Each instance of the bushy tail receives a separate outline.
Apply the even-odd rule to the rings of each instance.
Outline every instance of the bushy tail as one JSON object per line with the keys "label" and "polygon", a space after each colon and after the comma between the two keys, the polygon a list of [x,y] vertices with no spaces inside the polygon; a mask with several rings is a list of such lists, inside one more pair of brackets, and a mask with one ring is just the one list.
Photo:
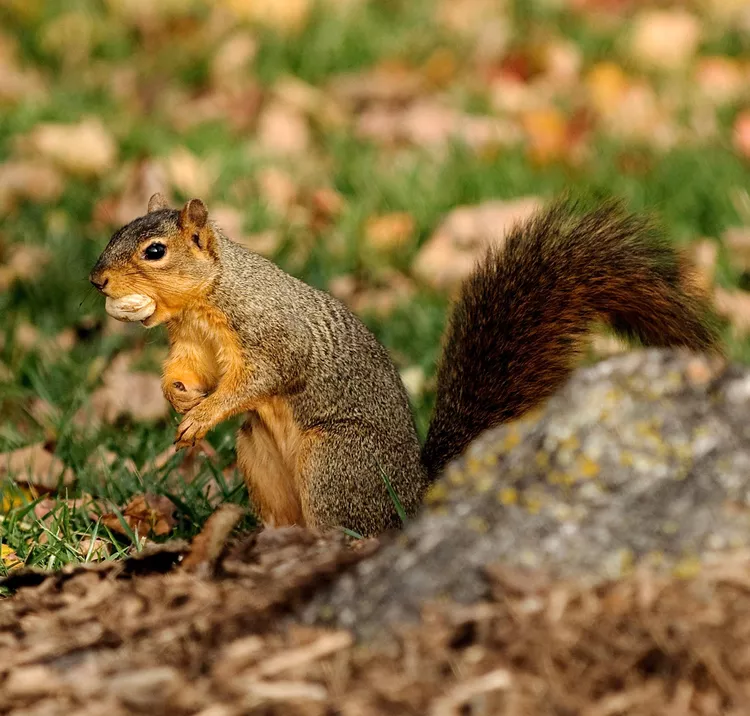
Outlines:
{"label": "bushy tail", "polygon": [[629,214],[614,200],[582,214],[573,201],[561,200],[511,232],[502,250],[491,251],[465,283],[446,332],[444,350],[438,369],[436,406],[423,451],[423,460],[433,478],[447,462],[462,452],[471,440],[487,428],[518,417],[548,398],[567,380],[575,365],[593,321],[604,320],[620,335],[648,346],[680,346],[699,351],[720,351],[719,323],[708,301],[697,291],[688,267],[668,241],[645,218]]}

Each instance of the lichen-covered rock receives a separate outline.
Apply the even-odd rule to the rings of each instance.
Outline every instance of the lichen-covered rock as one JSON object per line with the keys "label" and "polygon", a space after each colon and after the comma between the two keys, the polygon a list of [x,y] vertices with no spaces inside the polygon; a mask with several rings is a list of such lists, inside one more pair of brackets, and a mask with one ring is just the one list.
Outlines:
{"label": "lichen-covered rock", "polygon": [[426,601],[447,597],[469,603],[489,596],[486,568],[499,563],[536,569],[554,576],[575,576],[594,581],[619,576],[643,563],[689,575],[717,551],[750,544],[750,371],[684,353],[654,350],[630,353],[578,371],[568,385],[534,415],[486,433],[471,446],[464,457],[450,465],[429,494],[426,507],[398,538],[342,577],[308,606],[304,618],[352,627],[364,636],[375,634],[385,623],[413,619]]}

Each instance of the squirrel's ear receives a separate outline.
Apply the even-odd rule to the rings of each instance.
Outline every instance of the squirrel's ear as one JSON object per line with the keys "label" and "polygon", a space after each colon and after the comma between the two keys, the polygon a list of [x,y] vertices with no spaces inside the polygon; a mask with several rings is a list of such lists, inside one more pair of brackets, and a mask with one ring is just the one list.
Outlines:
{"label": "squirrel's ear", "polygon": [[200,230],[206,226],[208,218],[208,212],[204,203],[199,199],[190,199],[183,208],[180,213],[180,224],[183,229]]}
{"label": "squirrel's ear", "polygon": [[150,197],[148,204],[147,212],[150,213],[160,210],[167,209],[168,205],[166,200],[162,193],[155,193]]}

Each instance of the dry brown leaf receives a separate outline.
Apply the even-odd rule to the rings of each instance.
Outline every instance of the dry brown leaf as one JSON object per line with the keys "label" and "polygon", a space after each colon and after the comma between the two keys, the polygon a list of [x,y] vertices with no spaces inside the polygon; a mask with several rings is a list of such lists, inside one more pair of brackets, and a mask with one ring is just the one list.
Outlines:
{"label": "dry brown leaf", "polygon": [[345,206],[345,199],[340,193],[329,187],[322,187],[313,191],[309,197],[310,211],[310,225],[313,230],[320,230],[330,225],[332,220],[341,215]]}
{"label": "dry brown leaf", "polygon": [[697,279],[701,288],[709,292],[713,289],[716,267],[718,256],[718,248],[716,242],[709,239],[704,239],[694,243],[691,249],[692,260],[697,274]]}
{"label": "dry brown leaf", "polygon": [[61,195],[64,188],[63,178],[58,170],[50,164],[36,160],[16,160],[0,164],[0,213],[7,213],[13,209],[18,201],[27,200],[38,203],[54,203]]}
{"label": "dry brown leaf", "polygon": [[90,519],[96,520],[102,512],[106,512],[108,508],[104,501],[96,499],[88,493],[84,493],[78,497],[73,499],[45,498],[36,503],[33,510],[36,518],[42,521],[49,522],[52,513],[62,504],[66,505],[69,510],[82,510],[86,511]]}
{"label": "dry brown leaf", "polygon": [[630,53],[634,60],[643,66],[665,70],[674,70],[683,68],[695,55],[701,40],[702,30],[701,22],[696,16],[684,9],[674,8],[672,9],[646,9],[639,13],[635,19],[629,44]]}
{"label": "dry brown leaf", "polygon": [[405,387],[411,398],[416,398],[422,395],[425,389],[427,383],[427,379],[424,371],[421,366],[414,365],[406,368],[400,371],[400,377]]}
{"label": "dry brown leaf", "polygon": [[329,129],[341,127],[346,125],[348,118],[347,114],[339,102],[330,94],[293,76],[286,76],[277,81],[273,89],[273,96],[281,103],[305,115],[318,126]]}
{"label": "dry brown leaf", "polygon": [[397,307],[406,303],[413,298],[416,291],[414,284],[409,278],[394,270],[386,270],[379,276],[376,285],[361,282],[351,275],[341,275],[331,280],[328,287],[331,294],[343,302],[354,312],[360,314],[370,313],[382,318],[386,317],[392,313]]}
{"label": "dry brown leaf", "polygon": [[148,159],[137,162],[127,167],[122,191],[117,195],[110,196],[97,203],[94,212],[94,217],[97,222],[110,226],[121,226],[146,213],[149,198],[156,193],[161,193],[167,197],[169,202],[169,193],[167,188],[168,180],[166,171],[162,163]]}
{"label": "dry brown leaf", "polygon": [[87,463],[91,468],[102,474],[103,479],[108,477],[111,471],[121,465],[129,472],[134,474],[138,474],[138,470],[136,465],[132,459],[128,458],[123,458],[119,455],[102,447],[98,447],[90,456]]}
{"label": "dry brown leaf", "polygon": [[[176,508],[168,497],[150,494],[135,495],[121,511],[122,516],[127,525],[138,538],[149,536],[164,536],[172,530],[176,523],[174,516]],[[124,535],[128,535],[119,518],[113,511],[101,516],[102,523],[112,531]]]}
{"label": "dry brown leaf", "polygon": [[85,409],[77,418],[78,423],[85,422],[88,413],[92,412],[94,418],[107,423],[113,423],[121,417],[126,416],[136,421],[149,422],[160,420],[169,416],[169,405],[162,393],[160,376],[150,373],[129,370],[131,359],[127,354],[119,354],[103,374],[103,384],[91,397],[90,404],[91,412]]}
{"label": "dry brown leaf", "polygon": [[237,242],[249,250],[270,258],[275,255],[282,243],[282,237],[276,230],[268,229],[268,230],[238,237],[233,237]]}
{"label": "dry brown leaf", "polygon": [[30,133],[19,140],[21,150],[44,160],[49,160],[64,170],[72,174],[86,176],[102,176],[113,171],[117,159],[118,147],[112,135],[98,118],[90,118],[75,124],[46,123],[37,125]]}
{"label": "dry brown leaf", "polygon": [[221,4],[236,14],[240,18],[269,27],[281,32],[296,32],[302,29],[307,22],[311,9],[311,0],[285,0],[281,3],[277,0],[221,0]]}
{"label": "dry brown leaf", "polygon": [[209,517],[200,533],[193,539],[190,552],[183,561],[182,568],[190,571],[196,571],[208,576],[222,553],[233,530],[242,518],[245,511],[237,505],[225,504],[220,507]]}
{"label": "dry brown leaf", "polygon": [[747,91],[747,74],[736,59],[724,56],[710,56],[699,59],[695,72],[695,83],[704,98],[714,105],[724,105],[738,101]]}
{"label": "dry brown leaf", "polygon": [[268,167],[258,172],[257,179],[260,196],[269,208],[280,217],[284,217],[295,204],[298,196],[298,188],[296,183],[289,173],[276,167]]}
{"label": "dry brown leaf", "polygon": [[425,89],[424,75],[410,68],[395,64],[390,64],[374,68],[366,72],[341,75],[332,80],[329,89],[336,99],[354,110],[358,110],[368,104],[383,104],[402,105],[419,97]]}
{"label": "dry brown leaf", "polygon": [[737,115],[734,123],[733,132],[733,141],[734,147],[741,157],[745,159],[750,159],[750,110],[744,110]]}
{"label": "dry brown leaf", "polygon": [[0,476],[12,476],[17,482],[29,485],[44,490],[55,490],[59,486],[71,486],[75,481],[75,476],[72,470],[68,467],[52,452],[47,449],[44,443],[40,442],[13,451],[0,454]]}
{"label": "dry brown leaf", "polygon": [[185,450],[176,448],[175,444],[171,445],[166,449],[143,464],[144,471],[162,469],[175,455],[179,456],[177,471],[179,475],[189,483],[197,476],[201,468],[201,462],[206,459],[216,459],[216,452],[207,440],[202,440],[193,447]]}
{"label": "dry brown leaf", "polygon": [[31,281],[38,277],[50,259],[50,253],[46,248],[29,244],[18,244],[11,247],[4,262],[0,266],[0,291],[8,290],[17,280],[24,281]]}
{"label": "dry brown leaf", "polygon": [[311,142],[310,131],[307,120],[303,114],[296,109],[280,101],[272,100],[262,111],[259,117],[256,135],[258,146],[265,152],[272,155],[294,156],[302,154],[308,150]]}
{"label": "dry brown leaf", "polygon": [[736,333],[740,336],[745,336],[750,334],[750,292],[737,290],[731,291],[718,287],[714,290],[714,303],[718,312],[729,320]]}
{"label": "dry brown leaf", "polygon": [[726,230],[722,237],[722,242],[727,249],[731,263],[736,268],[742,271],[746,272],[750,271],[750,227],[733,227]]}
{"label": "dry brown leaf", "polygon": [[364,112],[358,119],[357,130],[361,137],[386,144],[406,143],[435,150],[446,147],[452,142],[462,143],[476,152],[489,148],[509,146],[520,141],[520,131],[515,124],[505,119],[463,113],[434,100],[426,99],[415,102],[403,110],[379,106]]}
{"label": "dry brown leaf", "polygon": [[111,545],[100,538],[96,538],[92,541],[89,537],[82,539],[79,543],[76,548],[78,552],[82,557],[95,562],[105,560],[110,556],[111,550]]}
{"label": "dry brown leaf", "polygon": [[212,188],[218,176],[218,172],[213,161],[205,159],[200,159],[184,147],[180,147],[172,152],[167,158],[165,164],[170,185],[187,197],[199,197],[206,198],[210,196]]}
{"label": "dry brown leaf", "polygon": [[252,34],[246,31],[236,31],[222,43],[214,55],[210,68],[212,83],[218,87],[230,87],[242,82],[248,74],[248,70],[256,55],[258,46],[257,38]]}
{"label": "dry brown leaf", "polygon": [[542,201],[537,197],[529,196],[507,201],[490,201],[479,205],[458,207],[450,213],[420,250],[413,265],[414,274],[432,287],[443,290],[453,290],[472,270],[477,260],[490,245],[501,246],[509,230],[518,222],[526,220],[542,207]]}
{"label": "dry brown leaf", "polygon": [[9,35],[4,34],[0,36],[0,66],[2,70],[0,74],[0,106],[40,99],[44,94],[46,87],[42,77],[35,69],[21,66],[18,59],[18,41]]}
{"label": "dry brown leaf", "polygon": [[403,247],[413,236],[415,229],[415,222],[412,216],[406,212],[395,212],[388,214],[370,217],[365,223],[365,238],[369,246],[381,251],[392,251]]}
{"label": "dry brown leaf", "polygon": [[569,148],[568,126],[566,116],[557,108],[550,107],[543,110],[527,113],[523,116],[522,121],[527,138],[529,155],[532,161],[541,164],[546,164],[564,158]]}

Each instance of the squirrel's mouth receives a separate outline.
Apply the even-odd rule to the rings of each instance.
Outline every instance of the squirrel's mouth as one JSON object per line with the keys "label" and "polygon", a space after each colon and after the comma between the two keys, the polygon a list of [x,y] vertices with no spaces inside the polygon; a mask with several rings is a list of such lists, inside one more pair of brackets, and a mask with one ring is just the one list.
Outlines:
{"label": "squirrel's mouth", "polygon": [[156,311],[156,302],[150,297],[140,294],[130,294],[119,298],[107,297],[105,304],[105,311],[112,317],[118,320],[126,322],[141,322],[145,323]]}

